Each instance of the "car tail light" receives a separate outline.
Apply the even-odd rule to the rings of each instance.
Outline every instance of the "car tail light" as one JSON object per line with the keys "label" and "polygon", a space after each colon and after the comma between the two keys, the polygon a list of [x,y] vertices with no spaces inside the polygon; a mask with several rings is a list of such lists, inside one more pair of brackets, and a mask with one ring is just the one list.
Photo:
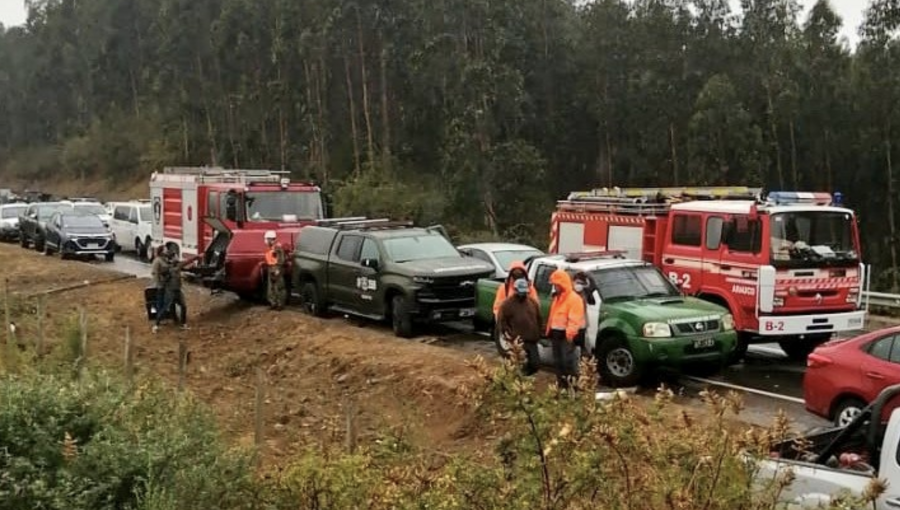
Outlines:
{"label": "car tail light", "polygon": [[815,353],[811,353],[807,359],[807,368],[818,368],[830,365],[834,362],[831,358]]}

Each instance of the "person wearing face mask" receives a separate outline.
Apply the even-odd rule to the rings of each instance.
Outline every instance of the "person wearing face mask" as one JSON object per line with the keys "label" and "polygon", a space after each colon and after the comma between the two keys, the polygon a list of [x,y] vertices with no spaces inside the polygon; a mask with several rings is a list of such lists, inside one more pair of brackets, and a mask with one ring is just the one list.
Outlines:
{"label": "person wearing face mask", "polygon": [[547,324],[546,333],[552,342],[552,347],[554,359],[557,370],[557,383],[562,388],[568,388],[568,377],[576,375],[575,341],[581,329],[585,323],[585,306],[581,297],[574,289],[571,277],[564,270],[558,269],[550,275],[550,282],[553,286],[553,295]]}
{"label": "person wearing face mask", "polygon": [[541,319],[540,308],[537,302],[529,297],[530,285],[526,279],[522,278],[515,281],[514,287],[515,293],[501,304],[498,316],[498,325],[501,334],[505,336],[508,341],[521,340],[526,354],[526,360],[523,371],[526,376],[534,375],[539,368],[538,342],[541,336]]}
{"label": "person wearing face mask", "polygon": [[524,279],[529,284],[528,296],[536,302],[539,302],[536,290],[533,285],[529,280],[526,267],[522,261],[516,261],[511,264],[508,275],[504,283],[498,288],[493,305],[493,311],[495,319],[497,318],[501,305],[505,302],[507,298],[513,295],[515,282],[520,279]]}
{"label": "person wearing face mask", "polygon": [[573,344],[582,349],[582,354],[585,354],[584,350],[587,325],[586,319],[587,315],[587,308],[589,304],[593,304],[593,293],[590,287],[590,280],[586,273],[582,272],[577,272],[573,278],[573,287],[575,292],[581,297],[583,305],[583,316],[585,319]]}

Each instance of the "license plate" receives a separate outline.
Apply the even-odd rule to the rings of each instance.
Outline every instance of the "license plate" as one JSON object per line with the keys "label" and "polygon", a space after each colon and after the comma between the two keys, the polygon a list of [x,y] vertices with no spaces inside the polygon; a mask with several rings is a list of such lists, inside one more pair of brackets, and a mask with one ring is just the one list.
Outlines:
{"label": "license plate", "polygon": [[89,242],[91,243],[86,243],[86,246],[89,248],[99,248],[100,244],[101,243],[93,242]]}
{"label": "license plate", "polygon": [[715,345],[715,339],[710,337],[711,338],[705,338],[694,340],[693,345],[694,348],[698,349],[711,347]]}
{"label": "license plate", "polygon": [[474,308],[464,308],[466,309],[461,309],[459,315],[463,318],[474,317],[476,313],[476,309]]}

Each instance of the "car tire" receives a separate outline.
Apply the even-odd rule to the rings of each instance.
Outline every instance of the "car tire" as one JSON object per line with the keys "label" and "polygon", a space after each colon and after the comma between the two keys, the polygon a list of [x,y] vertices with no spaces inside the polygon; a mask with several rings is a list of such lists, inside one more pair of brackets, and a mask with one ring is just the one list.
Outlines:
{"label": "car tire", "polygon": [[36,237],[33,243],[33,247],[35,251],[39,252],[43,252],[45,243],[45,241],[37,237]]}
{"label": "car tire", "polygon": [[862,400],[855,397],[848,397],[843,399],[836,405],[832,414],[832,418],[833,422],[836,427],[841,427],[845,426],[867,406]]}
{"label": "car tire", "polygon": [[619,336],[606,336],[600,341],[596,356],[598,372],[601,379],[601,383],[614,388],[635,386],[642,380],[644,368],[638,363],[626,341]]}
{"label": "car tire", "polygon": [[395,295],[391,301],[391,319],[392,329],[395,335],[402,338],[411,338],[413,335],[413,324],[412,317],[410,313],[406,297],[402,295]]}
{"label": "car tire", "polygon": [[115,258],[115,253],[113,252],[107,252],[104,257],[106,262],[114,262]]}
{"label": "car tire", "polygon": [[732,352],[728,354],[727,365],[735,365],[741,363],[748,350],[752,335],[748,333],[738,332],[735,348]]}
{"label": "car tire", "polygon": [[811,352],[822,343],[827,342],[827,337],[822,337],[816,336],[807,338],[785,338],[778,341],[779,346],[791,361],[805,361]]}
{"label": "car tire", "polygon": [[20,246],[23,248],[28,248],[29,243],[27,238],[24,234],[20,233],[19,242]]}
{"label": "car tire", "polygon": [[55,253],[45,241],[44,244],[43,249],[42,251],[45,256],[51,256]]}
{"label": "car tire", "polygon": [[[135,255],[140,261],[144,261],[144,248],[143,244],[140,239],[135,239],[134,243]],[[118,248],[121,249],[121,247]]]}
{"label": "car tire", "polygon": [[318,287],[316,283],[312,281],[307,281],[301,285],[300,299],[302,310],[308,315],[316,317],[323,317],[325,312],[324,309],[324,304],[321,299]]}

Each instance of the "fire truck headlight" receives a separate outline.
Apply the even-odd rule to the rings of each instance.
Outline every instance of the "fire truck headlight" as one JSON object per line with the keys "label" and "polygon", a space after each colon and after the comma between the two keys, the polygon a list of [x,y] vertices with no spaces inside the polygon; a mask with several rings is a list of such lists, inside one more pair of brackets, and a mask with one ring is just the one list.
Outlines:
{"label": "fire truck headlight", "polygon": [[725,331],[729,331],[734,329],[734,319],[732,314],[728,313],[722,315],[721,320],[722,329]]}
{"label": "fire truck headlight", "polygon": [[656,322],[650,322],[644,324],[642,328],[642,336],[648,338],[664,338],[672,336],[671,329],[668,324]]}

